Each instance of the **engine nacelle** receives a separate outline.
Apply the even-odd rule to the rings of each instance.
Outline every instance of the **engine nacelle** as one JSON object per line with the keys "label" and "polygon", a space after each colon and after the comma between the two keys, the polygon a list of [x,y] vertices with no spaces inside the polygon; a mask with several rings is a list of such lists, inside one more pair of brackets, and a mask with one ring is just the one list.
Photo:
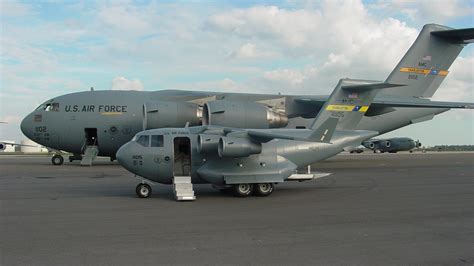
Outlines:
{"label": "engine nacelle", "polygon": [[361,144],[365,147],[373,150],[375,147],[375,146],[374,142],[370,141],[365,141]]}
{"label": "engine nacelle", "polygon": [[218,153],[219,157],[246,157],[255,154],[261,153],[262,147],[260,143],[255,143],[245,138],[239,138],[221,137],[219,140],[218,149]]}
{"label": "engine nacelle", "polygon": [[143,104],[143,130],[168,127],[184,127],[188,121],[190,126],[200,125],[202,118],[202,107],[194,103],[180,102],[156,101]]}
{"label": "engine nacelle", "polygon": [[5,150],[6,148],[6,144],[2,143],[0,143],[0,150]]}
{"label": "engine nacelle", "polygon": [[209,153],[213,153],[217,154],[219,142],[221,136],[217,135],[213,135],[199,134],[197,140],[197,151],[202,154]]}
{"label": "engine nacelle", "polygon": [[387,148],[391,147],[391,142],[387,140],[385,142],[385,147],[387,147]]}
{"label": "engine nacelle", "polygon": [[278,128],[286,126],[288,123],[288,118],[286,115],[276,112],[264,105],[253,102],[240,102],[221,100],[217,100],[215,101],[211,101],[206,103],[203,108],[203,120],[202,118],[203,125],[211,125],[226,126],[240,128],[251,128],[255,129],[262,128]]}

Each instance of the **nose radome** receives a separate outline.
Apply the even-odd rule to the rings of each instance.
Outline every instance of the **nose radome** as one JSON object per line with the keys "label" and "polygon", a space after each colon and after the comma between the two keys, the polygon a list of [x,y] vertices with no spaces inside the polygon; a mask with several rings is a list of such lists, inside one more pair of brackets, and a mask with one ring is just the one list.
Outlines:
{"label": "nose radome", "polygon": [[33,127],[32,118],[32,114],[29,114],[23,119],[20,125],[20,128],[23,134],[27,137],[31,139],[32,139]]}
{"label": "nose radome", "polygon": [[129,143],[124,143],[126,144],[122,145],[116,153],[116,157],[119,164],[125,167],[126,165],[126,160],[129,149]]}

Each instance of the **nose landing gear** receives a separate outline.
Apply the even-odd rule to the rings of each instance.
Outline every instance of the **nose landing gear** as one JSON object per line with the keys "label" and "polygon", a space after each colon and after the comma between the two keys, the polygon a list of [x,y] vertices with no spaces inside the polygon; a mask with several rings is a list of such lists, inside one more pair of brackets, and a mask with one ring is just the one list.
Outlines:
{"label": "nose landing gear", "polygon": [[151,196],[152,192],[151,186],[145,183],[141,183],[137,185],[136,189],[136,193],[138,197],[143,198],[147,198]]}
{"label": "nose landing gear", "polygon": [[64,161],[64,160],[63,156],[59,154],[55,154],[52,158],[51,160],[53,165],[62,165]]}

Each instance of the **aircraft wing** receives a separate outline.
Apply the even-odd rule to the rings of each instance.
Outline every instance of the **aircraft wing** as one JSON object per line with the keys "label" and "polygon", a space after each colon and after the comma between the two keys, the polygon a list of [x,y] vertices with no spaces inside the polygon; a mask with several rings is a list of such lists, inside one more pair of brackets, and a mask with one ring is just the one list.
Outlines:
{"label": "aircraft wing", "polygon": [[9,142],[0,142],[0,151],[2,151],[6,149],[7,145],[15,146],[32,147],[38,147],[38,146],[22,144],[20,144]]}
{"label": "aircraft wing", "polygon": [[31,145],[21,144],[6,142],[0,142],[0,144],[6,145],[17,146],[32,147],[37,147],[40,145]]}

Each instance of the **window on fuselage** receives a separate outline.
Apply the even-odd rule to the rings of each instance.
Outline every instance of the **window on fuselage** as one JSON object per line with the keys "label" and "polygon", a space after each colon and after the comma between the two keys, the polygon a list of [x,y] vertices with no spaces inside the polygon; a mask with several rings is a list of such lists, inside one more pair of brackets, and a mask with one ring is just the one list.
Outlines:
{"label": "window on fuselage", "polygon": [[59,110],[59,103],[49,103],[44,105],[44,111],[49,111],[58,112]]}
{"label": "window on fuselage", "polygon": [[141,135],[141,137],[140,135],[136,141],[138,143],[144,147],[149,147],[149,135]]}
{"label": "window on fuselage", "polygon": [[164,135],[152,135],[151,138],[151,147],[163,147],[163,141],[164,143],[163,136]]}

